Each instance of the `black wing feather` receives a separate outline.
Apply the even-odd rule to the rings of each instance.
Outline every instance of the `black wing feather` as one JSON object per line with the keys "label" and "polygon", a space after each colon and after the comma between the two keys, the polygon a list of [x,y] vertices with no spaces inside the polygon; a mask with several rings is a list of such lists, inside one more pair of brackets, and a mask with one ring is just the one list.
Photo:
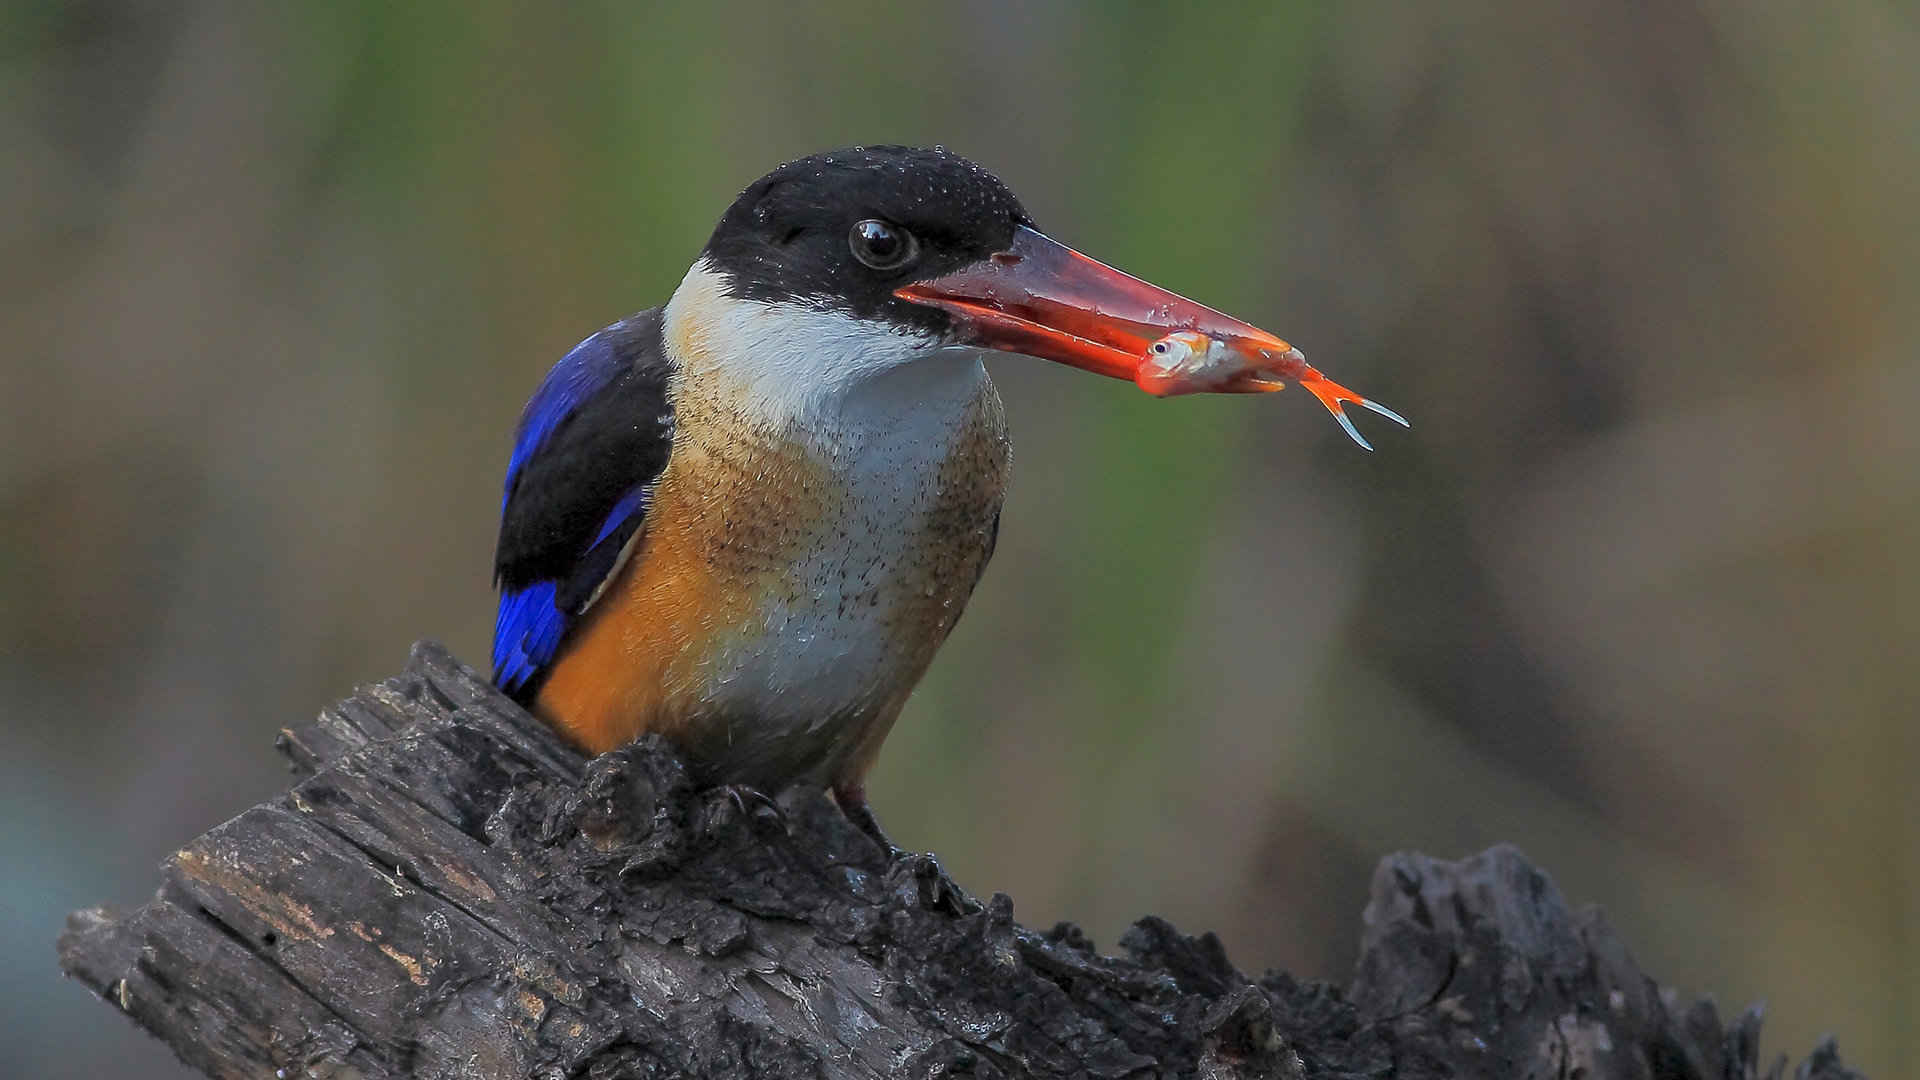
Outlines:
{"label": "black wing feather", "polygon": [[551,371],[524,411],[508,470],[494,570],[501,595],[494,645],[495,681],[524,701],[533,694],[573,622],[618,563],[621,552],[643,526],[651,492],[670,456],[674,423],[669,384],[672,367],[665,353],[659,309],[625,319],[581,343]]}

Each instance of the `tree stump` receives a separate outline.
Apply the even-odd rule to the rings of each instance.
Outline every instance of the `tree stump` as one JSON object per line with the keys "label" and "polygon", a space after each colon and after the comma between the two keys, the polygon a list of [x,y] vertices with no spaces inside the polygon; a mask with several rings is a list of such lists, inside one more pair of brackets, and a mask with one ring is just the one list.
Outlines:
{"label": "tree stump", "polygon": [[[420,644],[404,674],[358,693],[280,738],[301,779],[291,791],[208,832],[170,858],[154,901],[125,916],[97,909],[74,913],[58,948],[62,967],[210,1077],[1073,1077],[1552,1077],[1732,1080],[1783,1076],[1784,1057],[1761,1072],[1756,1009],[1726,1028],[1709,1002],[1685,1008],[1644,975],[1597,912],[1573,913],[1547,877],[1506,846],[1455,864],[1409,854],[1384,859],[1375,877],[1357,973],[1349,988],[1237,971],[1213,934],[1190,937],[1149,916],[1121,937],[1122,957],[1103,956],[1069,923],[1040,932],[1015,923],[1009,898],[972,899],[922,855],[891,865],[818,794],[779,807],[728,789],[697,791],[673,751],[655,739],[587,761],[436,644]],[[1793,1074],[1823,1080],[1854,1077],[1827,1042]]]}

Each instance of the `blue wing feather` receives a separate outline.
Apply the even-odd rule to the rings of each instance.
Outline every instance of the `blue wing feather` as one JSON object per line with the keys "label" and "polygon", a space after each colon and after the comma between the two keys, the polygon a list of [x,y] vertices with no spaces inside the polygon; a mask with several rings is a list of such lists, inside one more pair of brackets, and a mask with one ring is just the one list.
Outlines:
{"label": "blue wing feather", "polygon": [[602,341],[607,331],[600,331],[578,344],[550,370],[524,408],[518,426],[503,485],[502,506],[503,512],[514,491],[522,469],[529,459],[541,450],[558,427],[576,412],[581,404],[607,387],[618,373],[620,365],[617,352]]}
{"label": "blue wing feather", "polygon": [[665,388],[669,371],[660,339],[657,310],[615,324],[580,343],[550,371],[523,410],[506,473],[495,575],[501,590],[492,651],[494,682],[522,700],[536,690],[576,621],[643,524],[653,486],[671,449],[672,413]]}
{"label": "blue wing feather", "polygon": [[611,538],[624,531],[626,526],[636,522],[639,516],[643,516],[650,503],[651,485],[644,485],[630,490],[615,506],[594,538],[592,546],[597,547]]}
{"label": "blue wing feather", "polygon": [[583,611],[586,601],[618,564],[620,553],[641,525],[653,490],[649,484],[631,490],[609,514],[580,563],[579,571],[567,583],[545,580],[521,589],[502,591],[497,615],[493,652],[494,682],[511,694],[522,690],[551,663],[577,613]]}
{"label": "blue wing feather", "polygon": [[493,676],[495,684],[511,695],[520,691],[551,662],[571,619],[555,605],[556,582],[544,581],[523,589],[502,592],[499,603],[493,647]]}

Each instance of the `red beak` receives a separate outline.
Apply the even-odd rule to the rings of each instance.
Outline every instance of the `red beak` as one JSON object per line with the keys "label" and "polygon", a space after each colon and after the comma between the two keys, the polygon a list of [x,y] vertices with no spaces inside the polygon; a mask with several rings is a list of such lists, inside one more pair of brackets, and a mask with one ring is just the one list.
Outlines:
{"label": "red beak", "polygon": [[1270,333],[1107,266],[1022,225],[1008,248],[980,264],[944,277],[913,283],[895,290],[900,298],[944,309],[953,314],[974,345],[1045,358],[1114,378],[1134,380],[1149,345],[1172,332],[1191,329],[1249,347],[1285,354],[1293,347]]}
{"label": "red beak", "polygon": [[[1023,225],[1006,250],[958,273],[905,285],[894,292],[899,298],[949,311],[970,344],[1035,356],[1136,383],[1156,396],[1195,392],[1264,392],[1281,389],[1289,377],[1313,393],[1360,446],[1372,449],[1343,412],[1342,403],[1357,403],[1405,426],[1400,415],[1325,378],[1293,346],[1270,333],[1096,261]],[[1194,331],[1223,341],[1246,360],[1246,371],[1235,377],[1198,386],[1162,380],[1146,362],[1149,348],[1158,340],[1178,331]]]}

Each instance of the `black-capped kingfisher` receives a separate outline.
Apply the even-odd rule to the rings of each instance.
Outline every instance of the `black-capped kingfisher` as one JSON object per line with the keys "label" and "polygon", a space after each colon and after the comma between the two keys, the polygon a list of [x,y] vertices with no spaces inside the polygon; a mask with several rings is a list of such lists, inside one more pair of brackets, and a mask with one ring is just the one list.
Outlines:
{"label": "black-capped kingfisher", "polygon": [[1046,237],[1007,187],[983,168],[948,151],[886,146],[845,149],[786,163],[751,185],[735,200],[666,304],[619,321],[581,342],[552,369],[524,409],[508,465],[495,571],[500,597],[492,657],[494,682],[588,753],[605,752],[654,731],[676,743],[703,780],[776,793],[798,783],[830,788],[844,814],[892,852],[864,797],[863,780],[901,709],[959,616],[994,550],[1011,455],[1002,405],[981,359],[986,349],[1025,354],[1131,380],[1158,339],[1185,330],[1288,357],[1337,416],[1341,400],[1370,404],[1320,377],[1281,339],[1110,268]]}

